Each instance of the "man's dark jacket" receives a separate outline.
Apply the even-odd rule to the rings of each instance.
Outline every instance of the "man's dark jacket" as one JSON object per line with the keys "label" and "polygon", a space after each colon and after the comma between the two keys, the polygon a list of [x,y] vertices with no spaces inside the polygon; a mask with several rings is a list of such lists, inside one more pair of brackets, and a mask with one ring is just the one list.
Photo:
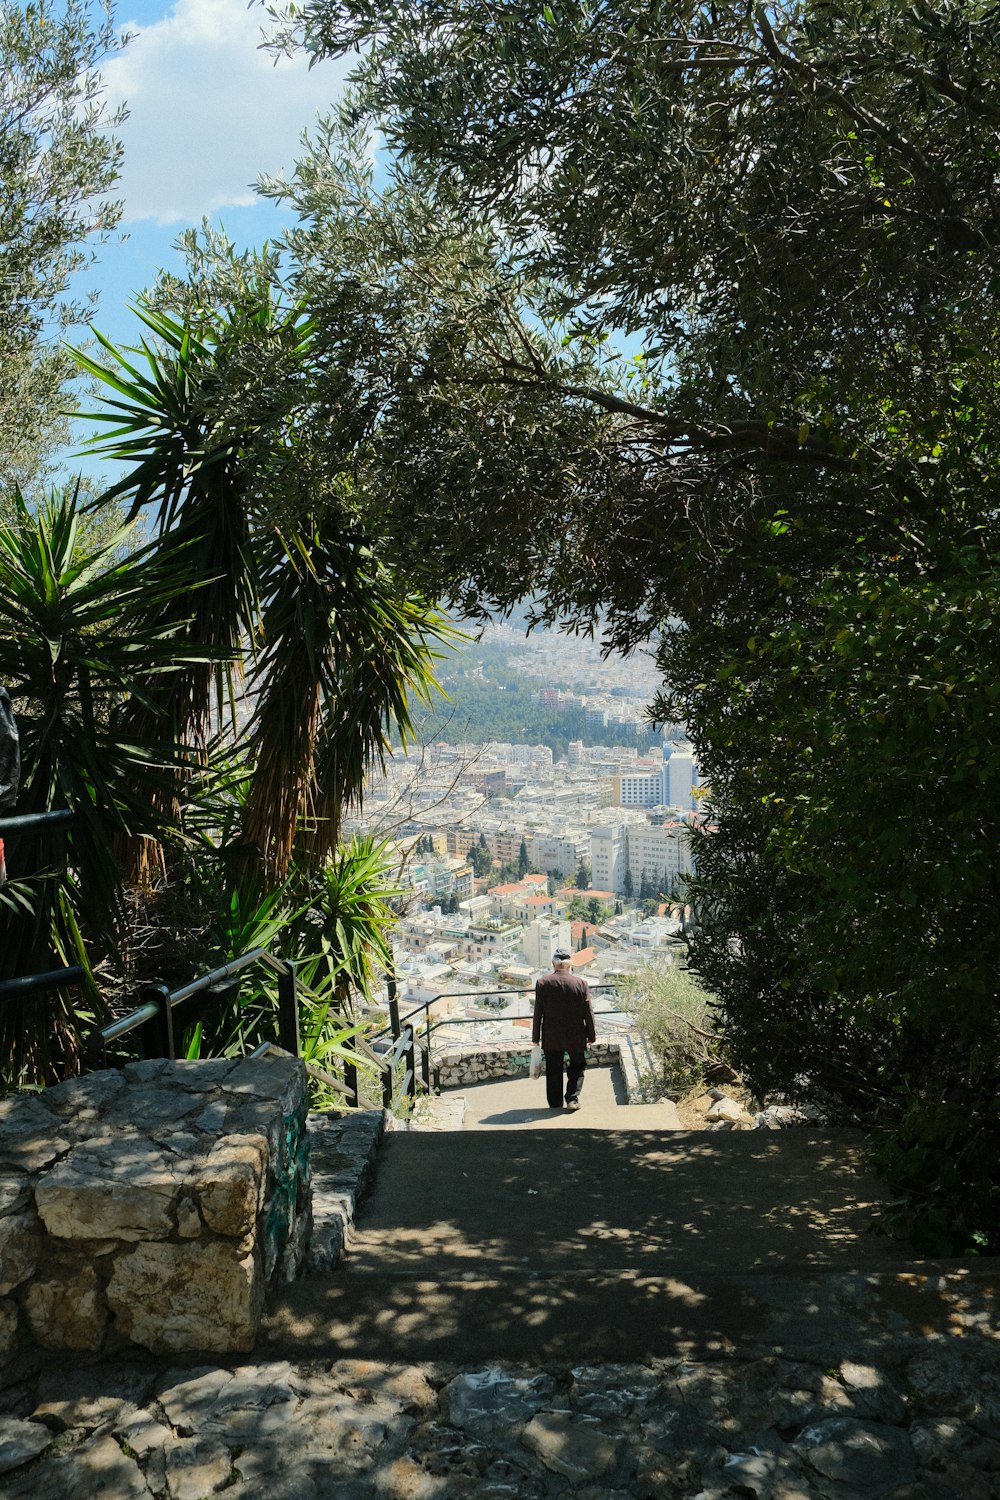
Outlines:
{"label": "man's dark jacket", "polygon": [[582,1054],[588,1041],[593,1042],[596,1036],[594,1018],[586,980],[568,971],[557,971],[538,980],[536,984],[532,1036],[532,1043],[541,1042],[544,1051],[563,1051]]}

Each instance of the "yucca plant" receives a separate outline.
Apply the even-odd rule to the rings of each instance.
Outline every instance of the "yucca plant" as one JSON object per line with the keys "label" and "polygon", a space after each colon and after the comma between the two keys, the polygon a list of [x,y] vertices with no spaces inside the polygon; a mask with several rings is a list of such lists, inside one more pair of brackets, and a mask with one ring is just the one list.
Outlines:
{"label": "yucca plant", "polygon": [[[129,716],[137,734],[147,733],[151,722],[167,716],[174,741],[204,758],[213,715],[217,723],[231,711],[235,693],[234,677],[257,623],[257,592],[246,484],[238,463],[244,433],[221,427],[205,400],[205,386],[226,360],[227,346],[218,338],[207,339],[148,306],[139,306],[136,314],[154,339],[142,339],[131,359],[94,331],[111,360],[104,364],[79,351],[75,356],[83,370],[98,378],[104,393],[103,409],[85,414],[89,421],[112,429],[91,441],[91,450],[129,466],[126,475],[108,490],[108,498],[128,497],[133,517],[146,506],[154,508],[160,558],[194,589],[191,601],[181,596],[162,602],[162,623],[191,643],[205,643],[214,655],[214,663],[177,661],[147,702],[130,704]],[[133,878],[150,879],[158,853],[145,843],[130,849]],[[156,794],[154,801],[165,816],[176,817],[183,788],[176,784]],[[239,347],[238,324],[229,327],[231,345]]]}
{"label": "yucca plant", "polygon": [[[13,519],[0,525],[0,679],[8,685],[19,726],[23,764],[17,813],[67,808],[74,814],[69,828],[9,838],[7,852],[13,883],[5,889],[0,914],[0,979],[12,978],[80,962],[88,975],[82,1013],[91,1020],[101,1004],[92,979],[91,960],[113,946],[120,932],[123,912],[121,869],[114,852],[118,837],[161,841],[173,833],[151,815],[155,795],[176,776],[182,752],[152,712],[144,737],[122,733],[122,713],[131,702],[151,706],[157,677],[205,653],[178,639],[163,617],[188,585],[163,565],[154,546],[129,551],[130,527],[89,527],[81,521],[79,487],[55,492],[34,513],[16,493],[7,509]],[[0,1010],[0,1056],[7,1085],[25,1075],[46,1079],[73,1069],[78,1048],[80,1001],[70,992],[58,992],[50,1001],[8,1002]]]}
{"label": "yucca plant", "polygon": [[412,699],[428,700],[434,687],[435,647],[455,634],[443,616],[421,597],[407,594],[357,526],[334,513],[320,520],[302,520],[292,536],[273,532],[262,582],[265,600],[260,624],[264,645],[252,669],[251,691],[257,703],[248,731],[252,767],[242,830],[243,841],[269,879],[282,879],[293,859],[318,869],[338,846],[343,808],[360,800],[366,773],[388,753],[390,724],[407,735]]}
{"label": "yucca plant", "polygon": [[[97,453],[133,466],[109,494],[131,497],[133,512],[163,497],[158,517],[163,552],[184,548],[178,563],[198,589],[184,637],[227,659],[236,652],[254,706],[250,723],[239,730],[253,765],[236,846],[239,879],[280,885],[295,856],[316,866],[337,846],[343,806],[360,796],[366,770],[387,751],[389,725],[410,729],[409,701],[433,693],[435,650],[456,634],[432,602],[411,593],[383,560],[358,520],[348,480],[301,447],[298,414],[309,407],[320,371],[314,366],[310,326],[300,308],[281,309],[263,284],[237,306],[202,313],[196,329],[142,304],[138,315],[153,337],[125,354],[101,337],[108,364],[80,354],[80,363],[105,389],[105,409],[86,415],[113,429],[90,447]],[[161,685],[181,744],[204,737],[211,707],[220,720],[236,718],[237,703],[218,678],[214,704],[209,695],[210,675],[186,671]]]}
{"label": "yucca plant", "polygon": [[[390,878],[388,846],[370,837],[356,837],[336,851],[320,871],[293,869],[280,886],[256,897],[245,890],[233,893],[217,927],[210,962],[221,964],[259,946],[295,963],[300,1010],[302,1057],[326,1068],[350,1062],[363,1073],[375,1074],[367,1058],[352,1043],[371,1029],[371,1023],[358,1017],[358,1000],[373,1001],[382,977],[392,964],[390,929],[396,919],[393,903],[401,892]],[[187,1056],[242,1055],[273,1036],[277,994],[276,977],[262,964],[247,971],[227,1003],[187,1031],[183,1044]]]}

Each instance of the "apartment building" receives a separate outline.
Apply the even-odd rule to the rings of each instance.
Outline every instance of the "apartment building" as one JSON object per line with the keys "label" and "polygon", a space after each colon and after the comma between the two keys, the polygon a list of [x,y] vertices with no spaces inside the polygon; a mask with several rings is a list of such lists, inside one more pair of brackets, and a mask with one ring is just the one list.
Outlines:
{"label": "apartment building", "polygon": [[621,772],[615,779],[615,799],[618,806],[649,808],[664,805],[690,812],[696,805],[694,790],[699,784],[699,771],[693,752],[664,745],[662,766],[655,769],[642,770],[638,766],[635,772]]}
{"label": "apartment building", "polygon": [[591,863],[593,884],[604,886],[620,895],[625,894],[626,874],[630,874],[632,894],[638,893],[644,879],[659,891],[670,892],[682,876],[692,872],[693,862],[688,826],[682,823],[671,822],[658,825],[642,822],[599,826],[591,831]]}
{"label": "apartment building", "polygon": [[541,918],[532,922],[525,928],[521,944],[521,950],[527,962],[533,969],[547,971],[553,967],[553,953],[561,948],[571,952],[571,932],[569,922]]}
{"label": "apartment building", "polygon": [[541,870],[562,876],[574,874],[580,860],[586,858],[587,842],[585,835],[572,836],[565,834],[535,833],[525,838],[530,862]]}
{"label": "apartment building", "polygon": [[637,894],[644,879],[659,891],[668,893],[677,885],[679,878],[691,871],[691,853],[688,827],[681,823],[666,823],[659,826],[648,824],[635,824],[627,826],[626,835],[627,861],[632,880],[633,891]]}

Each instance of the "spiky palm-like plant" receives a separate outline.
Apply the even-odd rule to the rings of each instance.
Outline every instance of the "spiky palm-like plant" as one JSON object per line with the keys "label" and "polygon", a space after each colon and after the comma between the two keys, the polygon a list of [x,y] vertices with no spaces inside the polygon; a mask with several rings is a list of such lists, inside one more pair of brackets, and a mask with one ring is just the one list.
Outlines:
{"label": "spiky palm-like plant", "polygon": [[[240,878],[281,882],[295,854],[317,866],[337,844],[343,805],[360,797],[366,770],[386,753],[388,725],[409,728],[409,700],[432,692],[435,648],[455,633],[429,601],[409,592],[381,557],[350,504],[350,484],[300,445],[299,417],[311,404],[317,379],[310,327],[300,308],[280,311],[264,286],[238,306],[203,315],[197,329],[143,306],[138,314],[155,338],[142,342],[137,363],[102,339],[110,365],[79,355],[81,365],[106,388],[106,410],[90,415],[114,429],[94,445],[97,452],[133,466],[110,493],[131,496],[133,511],[162,498],[158,524],[163,555],[179,547],[178,565],[198,588],[185,639],[221,656],[236,654],[249,682],[250,722],[239,731],[250,758],[250,781],[238,843]],[[161,694],[173,707],[179,743],[205,732],[210,706],[221,720],[236,714],[218,679],[214,701],[209,696],[210,673],[184,673],[161,683]],[[296,505],[281,504],[287,485],[297,487]]]}
{"label": "spiky palm-like plant", "polygon": [[[8,510],[13,519],[0,525],[0,677],[9,687],[19,725],[23,771],[16,811],[27,814],[64,806],[74,813],[70,827],[7,839],[8,864],[14,879],[0,896],[0,978],[8,979],[79,961],[91,972],[80,928],[87,932],[90,953],[99,955],[114,944],[122,914],[121,870],[114,852],[117,837],[161,840],[166,832],[150,813],[155,798],[177,773],[178,748],[156,714],[150,690],[160,676],[204,653],[177,639],[178,629],[165,621],[187,584],[164,568],[154,548],[126,551],[127,526],[92,540],[81,520],[78,488],[55,493],[34,513],[16,493]],[[60,992],[50,1001],[7,1002],[0,1009],[0,1056],[8,1083],[28,1072],[43,1079],[72,1068],[77,1048],[76,997]],[[122,732],[122,710],[129,702],[145,705],[149,729],[143,736]],[[99,1007],[97,989],[88,981],[89,1002]]]}

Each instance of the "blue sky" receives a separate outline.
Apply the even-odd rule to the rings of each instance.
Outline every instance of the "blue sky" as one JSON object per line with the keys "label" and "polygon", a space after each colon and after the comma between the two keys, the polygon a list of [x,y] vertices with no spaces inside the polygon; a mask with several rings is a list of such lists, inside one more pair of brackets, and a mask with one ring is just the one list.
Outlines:
{"label": "blue sky", "polygon": [[288,217],[256,198],[252,185],[259,173],[290,169],[300,152],[300,136],[337,95],[346,69],[343,64],[324,62],[310,70],[304,58],[278,60],[260,50],[261,31],[267,19],[259,5],[247,10],[246,0],[118,0],[118,25],[136,34],[133,43],[102,67],[109,100],[127,105],[129,116],[117,132],[125,150],[124,168],[118,192],[125,202],[120,234],[99,249],[99,263],[79,286],[98,289],[101,303],[94,324],[116,342],[130,342],[139,330],[128,308],[135,295],[152,282],[159,267],[181,267],[173,245],[180,231],[208,216],[242,246],[277,236]]}

